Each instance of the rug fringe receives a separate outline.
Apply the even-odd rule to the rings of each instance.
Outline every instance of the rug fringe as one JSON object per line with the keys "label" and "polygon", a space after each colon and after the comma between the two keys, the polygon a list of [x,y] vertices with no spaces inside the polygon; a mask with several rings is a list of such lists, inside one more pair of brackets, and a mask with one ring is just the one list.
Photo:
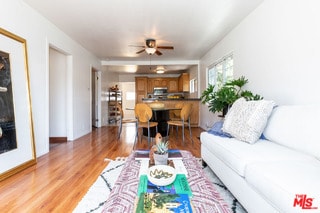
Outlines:
{"label": "rug fringe", "polygon": [[115,160],[114,160],[107,158],[104,159],[105,162],[116,161],[124,161],[128,158],[126,157],[116,157]]}
{"label": "rug fringe", "polygon": [[126,157],[118,157],[114,160],[117,161],[124,161],[128,158]]}

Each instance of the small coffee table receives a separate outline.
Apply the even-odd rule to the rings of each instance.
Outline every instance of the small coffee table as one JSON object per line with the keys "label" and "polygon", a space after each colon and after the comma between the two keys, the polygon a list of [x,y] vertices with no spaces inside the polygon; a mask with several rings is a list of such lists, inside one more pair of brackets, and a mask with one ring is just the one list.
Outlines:
{"label": "small coffee table", "polygon": [[[181,150],[184,165],[186,168],[188,173],[187,178],[193,194],[191,201],[195,212],[226,213],[232,212],[231,210],[225,202],[220,196],[214,186],[205,175],[200,165],[195,157],[190,152]],[[128,158],[105,204],[102,212],[107,213],[121,213],[134,212],[135,202],[137,195],[139,181],[140,161],[136,161],[134,157],[134,152]]]}

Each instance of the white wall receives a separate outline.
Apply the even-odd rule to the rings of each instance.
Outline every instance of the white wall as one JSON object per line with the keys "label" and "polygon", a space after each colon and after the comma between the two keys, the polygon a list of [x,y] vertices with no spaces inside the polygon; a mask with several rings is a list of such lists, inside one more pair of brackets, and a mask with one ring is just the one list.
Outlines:
{"label": "white wall", "polygon": [[[198,84],[199,78],[198,80],[198,75],[199,69],[197,65],[192,66],[188,71],[189,75],[189,78],[190,80],[195,79],[195,80],[197,83],[195,86],[196,88]],[[187,94],[189,95],[189,98],[197,98],[199,97],[198,92],[199,94],[199,89],[197,88],[194,89],[196,90],[192,93]]]}
{"label": "white wall", "polygon": [[[266,99],[270,99],[275,100],[277,104],[297,104],[320,103],[320,96],[318,93],[319,72],[320,46],[320,27],[319,23],[320,17],[320,1],[316,0],[265,0],[262,4],[249,15],[220,42],[207,53],[201,60],[200,74],[201,84],[201,92],[206,88],[206,68],[216,60],[233,51],[234,55],[234,73],[236,78],[242,75],[249,79],[249,83],[247,87],[255,93],[261,94]],[[205,128],[207,122],[212,123],[214,116],[208,110],[206,105],[201,105],[201,127]]]}
{"label": "white wall", "polygon": [[1,27],[27,40],[28,61],[30,78],[30,85],[32,104],[35,139],[37,156],[47,153],[49,149],[49,132],[48,128],[49,124],[49,95],[48,81],[49,77],[48,73],[49,67],[48,59],[49,51],[49,44],[61,50],[67,54],[70,63],[68,75],[69,82],[67,82],[67,97],[71,97],[67,101],[70,107],[68,116],[71,120],[68,126],[72,128],[72,135],[68,139],[72,140],[81,136],[91,131],[91,104],[90,100],[91,78],[91,65],[100,69],[100,61],[94,56],[45,19],[21,0],[11,0],[1,2],[0,27]]}
{"label": "white wall", "polygon": [[119,74],[119,82],[135,82],[135,78],[136,76],[135,74],[127,73],[125,74]]}

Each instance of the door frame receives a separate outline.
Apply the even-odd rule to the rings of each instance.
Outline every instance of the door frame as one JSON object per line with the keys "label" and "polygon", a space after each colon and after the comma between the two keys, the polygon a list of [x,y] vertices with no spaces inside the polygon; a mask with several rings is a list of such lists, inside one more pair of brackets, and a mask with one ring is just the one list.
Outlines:
{"label": "door frame", "polygon": [[101,127],[101,71],[98,70],[93,67],[91,67],[91,83],[92,81],[91,90],[92,88],[91,97],[91,113],[92,117],[91,121],[92,123],[92,127],[98,128]]}

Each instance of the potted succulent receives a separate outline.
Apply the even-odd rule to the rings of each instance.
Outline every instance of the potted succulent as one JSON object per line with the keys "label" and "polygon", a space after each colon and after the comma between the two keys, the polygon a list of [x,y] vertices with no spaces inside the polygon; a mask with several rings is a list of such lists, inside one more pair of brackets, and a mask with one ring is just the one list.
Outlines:
{"label": "potted succulent", "polygon": [[168,150],[169,142],[167,141],[159,141],[155,146],[154,157],[155,165],[167,165],[168,157]]}
{"label": "potted succulent", "polygon": [[214,112],[212,113],[218,112],[222,112],[222,116],[224,117],[228,110],[232,105],[238,98],[243,97],[247,100],[260,100],[263,98],[259,95],[255,94],[255,95],[250,91],[246,90],[242,90],[243,86],[248,83],[248,79],[247,79],[243,76],[239,78],[225,83],[219,88],[215,88],[215,86],[213,85],[209,85],[207,89],[203,91],[201,96],[200,98],[203,104],[207,103],[208,105],[209,111]]}

